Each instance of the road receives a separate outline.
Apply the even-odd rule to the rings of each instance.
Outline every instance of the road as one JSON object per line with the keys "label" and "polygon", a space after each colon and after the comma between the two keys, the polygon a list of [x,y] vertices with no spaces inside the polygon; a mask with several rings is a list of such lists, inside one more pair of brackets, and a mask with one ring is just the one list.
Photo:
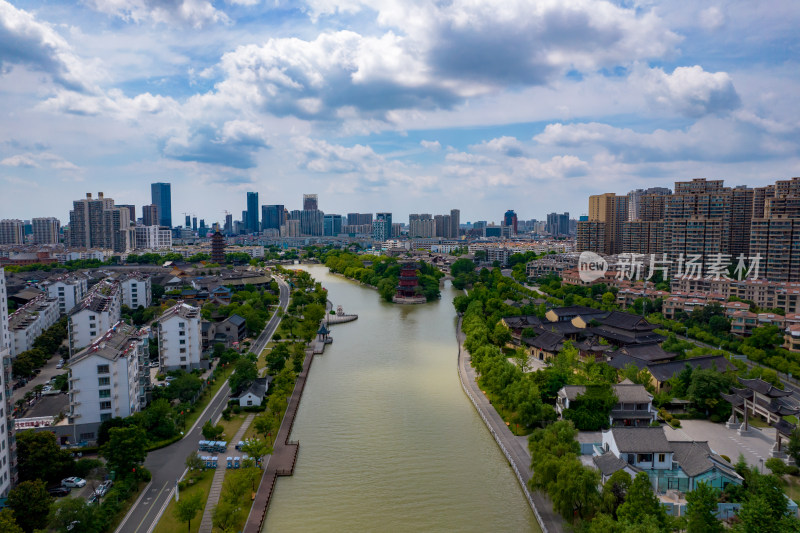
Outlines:
{"label": "road", "polygon": [[[191,452],[198,450],[198,441],[203,440],[201,429],[205,421],[217,419],[225,408],[229,397],[230,389],[226,381],[193,426],[181,440],[167,447],[149,453],[144,465],[152,473],[152,478],[117,529],[115,533],[148,533],[152,531],[174,492],[177,482],[186,470],[185,460]],[[280,319],[275,313],[251,348],[251,352],[259,354],[277,329]],[[279,304],[285,313],[289,300],[289,289],[287,284],[277,277],[280,289]]]}
{"label": "road", "polygon": [[50,379],[58,375],[63,374],[68,372],[68,368],[56,369],[59,359],[59,355],[54,355],[49,359],[41,369],[40,373],[29,380],[26,385],[13,391],[11,400],[12,406],[17,402],[15,401],[22,399],[27,392],[32,390],[37,385],[44,385],[48,383]]}

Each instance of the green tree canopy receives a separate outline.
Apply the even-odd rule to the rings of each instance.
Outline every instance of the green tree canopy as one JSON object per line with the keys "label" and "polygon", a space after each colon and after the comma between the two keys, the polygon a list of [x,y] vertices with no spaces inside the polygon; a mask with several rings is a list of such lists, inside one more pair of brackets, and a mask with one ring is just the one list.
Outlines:
{"label": "green tree canopy", "polygon": [[46,527],[52,499],[46,489],[45,483],[39,480],[21,482],[9,492],[7,503],[8,507],[13,511],[18,525],[27,533],[32,532],[37,529],[42,529]]}

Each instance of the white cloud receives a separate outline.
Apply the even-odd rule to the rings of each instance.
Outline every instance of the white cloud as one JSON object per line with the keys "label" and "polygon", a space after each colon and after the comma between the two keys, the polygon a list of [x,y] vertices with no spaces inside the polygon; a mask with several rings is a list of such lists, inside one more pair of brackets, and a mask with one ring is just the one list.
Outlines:
{"label": "white cloud", "polygon": [[638,69],[633,76],[633,83],[640,86],[655,107],[665,107],[687,116],[697,117],[712,113],[724,113],[740,106],[740,99],[729,75],[725,72],[709,73],[698,65],[688,67],[678,67],[669,75],[659,68],[647,69]]}
{"label": "white cloud", "polygon": [[495,138],[488,141],[485,141],[478,145],[474,145],[469,148],[474,150],[490,152],[502,154],[509,157],[520,157],[524,155],[524,149],[522,143],[514,137],[504,136],[499,138]]}
{"label": "white cloud", "polygon": [[8,157],[0,161],[0,164],[11,167],[34,168],[38,168],[38,164],[34,158],[29,154],[20,154]]}
{"label": "white cloud", "polygon": [[427,150],[437,152],[435,151],[440,151],[442,147],[440,141],[434,141],[422,140],[420,143],[421,146]]}
{"label": "white cloud", "polygon": [[0,161],[0,165],[11,167],[30,168],[40,168],[44,165],[54,169],[71,171],[76,170],[80,170],[78,166],[58,155],[46,152],[36,154],[31,152],[8,157]]}
{"label": "white cloud", "polygon": [[703,27],[712,31],[720,28],[725,23],[725,15],[719,7],[715,6],[710,6],[700,12],[700,21]]}
{"label": "white cloud", "polygon": [[4,0],[0,0],[0,74],[12,65],[23,65],[33,70],[45,72],[57,83],[69,89],[79,91],[90,91],[95,90],[93,83],[98,76],[94,66],[85,62],[77,56],[65,39],[48,24],[38,21],[28,12],[17,8]]}
{"label": "white cloud", "polygon": [[[139,23],[146,21],[155,23],[178,24],[187,24],[196,28],[200,28],[208,24],[217,23],[229,23],[230,19],[225,13],[214,8],[211,2],[206,0],[84,0],[91,8],[103,13]],[[242,2],[235,2],[250,5],[246,0]]]}

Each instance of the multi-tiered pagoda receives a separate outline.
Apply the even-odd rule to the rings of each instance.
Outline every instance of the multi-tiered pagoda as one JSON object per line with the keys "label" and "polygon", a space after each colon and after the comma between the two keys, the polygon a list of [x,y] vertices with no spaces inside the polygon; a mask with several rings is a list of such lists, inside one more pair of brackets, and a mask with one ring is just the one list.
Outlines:
{"label": "multi-tiered pagoda", "polygon": [[406,262],[401,264],[401,269],[396,293],[393,299],[394,303],[410,304],[423,303],[427,301],[425,297],[420,294],[420,288],[417,273],[417,262]]}

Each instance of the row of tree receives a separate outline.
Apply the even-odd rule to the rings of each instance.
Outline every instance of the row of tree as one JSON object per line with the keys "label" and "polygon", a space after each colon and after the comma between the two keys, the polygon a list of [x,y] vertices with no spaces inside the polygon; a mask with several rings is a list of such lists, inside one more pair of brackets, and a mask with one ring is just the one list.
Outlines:
{"label": "row of tree", "polygon": [[59,349],[64,340],[67,338],[67,329],[68,317],[64,316],[46,330],[38,337],[34,340],[32,348],[17,355],[12,362],[12,371],[15,377],[31,377],[37,369],[41,368]]}

